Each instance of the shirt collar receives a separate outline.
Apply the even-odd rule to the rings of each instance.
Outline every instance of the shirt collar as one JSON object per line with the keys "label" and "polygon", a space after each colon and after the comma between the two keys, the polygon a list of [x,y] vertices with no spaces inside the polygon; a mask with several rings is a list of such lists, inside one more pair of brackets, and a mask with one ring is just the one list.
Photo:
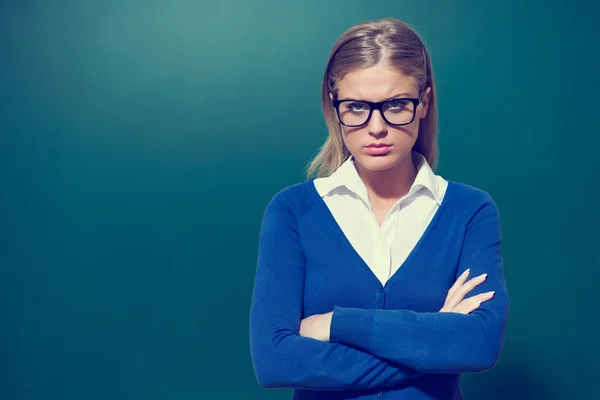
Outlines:
{"label": "shirt collar", "polygon": [[[353,156],[350,156],[337,170],[328,177],[323,179],[324,196],[329,195],[333,190],[341,187],[345,187],[350,191],[362,198],[369,205],[368,197],[368,193],[365,186],[356,169]],[[412,154],[417,170],[417,175],[406,197],[412,196],[420,190],[424,188],[431,194],[438,204],[441,204],[441,200],[437,177],[431,168],[424,156],[413,150]]]}
{"label": "shirt collar", "polygon": [[438,204],[441,205],[442,199],[438,185],[438,180],[436,175],[431,168],[425,157],[421,154],[413,150],[412,154],[417,170],[417,174],[415,180],[412,185],[408,195],[408,197],[423,187],[428,190]]}

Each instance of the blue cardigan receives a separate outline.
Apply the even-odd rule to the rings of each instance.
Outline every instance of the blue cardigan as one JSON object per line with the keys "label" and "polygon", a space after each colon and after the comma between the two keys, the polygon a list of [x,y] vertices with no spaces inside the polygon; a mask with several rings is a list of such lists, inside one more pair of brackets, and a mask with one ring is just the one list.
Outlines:
{"label": "blue cardigan", "polygon": [[[427,229],[404,263],[383,286],[348,241],[314,186],[313,179],[280,190],[270,201],[264,213],[260,234],[256,275],[250,310],[250,347],[252,360],[259,385],[268,388],[294,388],[294,399],[461,399],[460,373],[488,370],[495,365],[502,348],[509,308],[509,301],[503,274],[500,221],[497,207],[487,193],[468,185],[450,181],[444,200]],[[470,267],[470,278],[487,273],[487,280],[466,296],[495,290],[495,296],[469,315],[439,312],[449,289],[461,273]],[[299,327],[302,317],[333,311],[329,343],[299,336]]]}

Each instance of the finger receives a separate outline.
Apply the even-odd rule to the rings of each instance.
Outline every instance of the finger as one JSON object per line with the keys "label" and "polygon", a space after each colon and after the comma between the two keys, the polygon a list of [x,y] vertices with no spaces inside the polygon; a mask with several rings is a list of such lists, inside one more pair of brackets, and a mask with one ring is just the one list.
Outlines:
{"label": "finger", "polygon": [[467,278],[470,272],[470,269],[463,272],[449,290],[447,296],[445,300],[444,307],[450,309],[456,305],[460,300],[456,301],[452,301],[453,296],[459,288],[463,285]]}
{"label": "finger", "polygon": [[475,310],[480,306],[480,302],[476,301],[472,301],[468,302],[462,302],[454,308],[453,312],[455,312],[461,314],[467,315],[474,311]]}
{"label": "finger", "polygon": [[467,299],[458,304],[453,311],[463,314],[469,314],[479,308],[483,302],[490,300],[494,295],[495,292],[490,292],[482,293]]}
{"label": "finger", "polygon": [[469,314],[479,308],[482,302],[481,300],[475,297],[464,300],[456,306],[454,311],[463,314]]}
{"label": "finger", "polygon": [[471,279],[463,285],[457,289],[450,300],[453,304],[457,304],[464,299],[467,294],[477,286],[486,280],[488,274],[483,274]]}
{"label": "finger", "polygon": [[495,291],[491,291],[489,292],[481,293],[475,296],[472,297],[475,298],[483,302],[489,300],[494,297]]}
{"label": "finger", "polygon": [[460,288],[459,289],[465,292],[465,295],[482,283],[487,279],[487,273],[483,274],[471,279],[467,282]]}
{"label": "finger", "polygon": [[463,272],[449,290],[448,293],[447,298],[450,298],[459,287],[463,285],[469,275],[470,269],[467,269],[467,270]]}

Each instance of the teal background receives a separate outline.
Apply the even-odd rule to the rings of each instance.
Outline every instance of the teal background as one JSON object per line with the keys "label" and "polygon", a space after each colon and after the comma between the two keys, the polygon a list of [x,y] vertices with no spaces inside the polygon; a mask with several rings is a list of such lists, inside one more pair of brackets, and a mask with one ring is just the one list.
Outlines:
{"label": "teal background", "polygon": [[320,110],[320,80],[332,45],[342,32],[362,20],[393,16],[408,22],[422,35],[431,52],[439,94],[441,156],[439,174],[483,188],[495,198],[503,217],[505,270],[512,306],[504,349],[495,370],[463,376],[466,399],[580,399],[598,396],[600,237],[597,118],[599,12],[597,3],[581,1],[332,1],[280,2],[261,0],[208,2],[179,0],[164,1],[16,0],[0,1],[0,400],[58,399],[287,399],[291,391],[261,389],[255,379],[248,349],[248,317],[260,223],[265,204],[279,189],[304,179],[303,168],[327,136]]}

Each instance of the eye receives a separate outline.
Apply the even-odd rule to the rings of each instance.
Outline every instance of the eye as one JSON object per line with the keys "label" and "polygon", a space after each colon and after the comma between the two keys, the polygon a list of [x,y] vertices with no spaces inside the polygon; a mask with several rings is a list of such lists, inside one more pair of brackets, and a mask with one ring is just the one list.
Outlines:
{"label": "eye", "polygon": [[362,103],[351,103],[348,105],[348,109],[355,112],[366,111],[368,108],[366,104]]}
{"label": "eye", "polygon": [[405,108],[408,103],[411,103],[407,100],[399,99],[395,99],[390,101],[386,104],[387,106],[387,108],[394,109],[400,109]]}
{"label": "eye", "polygon": [[369,105],[361,102],[346,102],[342,104],[342,112],[349,112],[355,114],[361,114],[369,111]]}

